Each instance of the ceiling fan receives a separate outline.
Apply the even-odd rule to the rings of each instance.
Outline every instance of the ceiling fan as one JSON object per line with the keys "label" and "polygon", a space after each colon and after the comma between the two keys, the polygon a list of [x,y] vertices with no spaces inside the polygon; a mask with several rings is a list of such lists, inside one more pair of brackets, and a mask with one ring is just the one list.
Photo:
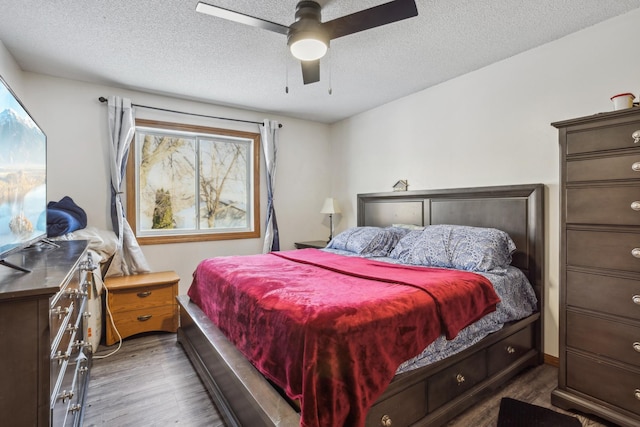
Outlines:
{"label": "ceiling fan", "polygon": [[419,14],[414,0],[396,0],[325,22],[321,22],[321,7],[316,1],[302,0],[297,3],[295,14],[295,21],[289,27],[241,13],[205,3],[199,2],[196,7],[196,11],[229,20],[283,34],[287,36],[287,43],[293,56],[301,61],[303,80],[304,85],[320,81],[320,60],[326,53],[329,45],[329,41],[341,37],[413,17]]}

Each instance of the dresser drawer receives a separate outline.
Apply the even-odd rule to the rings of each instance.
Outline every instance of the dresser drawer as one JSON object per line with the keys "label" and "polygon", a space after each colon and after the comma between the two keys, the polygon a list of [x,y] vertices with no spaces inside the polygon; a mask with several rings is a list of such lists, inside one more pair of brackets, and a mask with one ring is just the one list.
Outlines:
{"label": "dresser drawer", "polygon": [[386,422],[396,425],[403,426],[410,425],[423,417],[427,414],[426,399],[426,387],[423,381],[411,386],[400,393],[381,402],[371,407],[367,415],[365,424],[378,426],[387,425]]}
{"label": "dresser drawer", "polygon": [[165,285],[150,286],[128,289],[122,289],[115,291],[109,292],[109,301],[111,312],[114,314],[120,312],[135,310],[147,307],[170,305],[175,303],[175,287],[170,283]]}
{"label": "dresser drawer", "polygon": [[488,372],[489,376],[497,372],[524,355],[528,351],[532,349],[534,345],[533,340],[533,333],[531,327],[528,327],[512,335],[489,347],[488,352]]}
{"label": "dresser drawer", "polygon": [[578,131],[568,131],[566,138],[566,154],[570,155],[575,154],[629,148],[637,147],[631,135],[637,130],[640,130],[640,120],[604,127],[594,128]]}
{"label": "dresser drawer", "polygon": [[640,326],[622,323],[574,312],[567,311],[567,345],[571,347],[596,354],[640,367]]}
{"label": "dresser drawer", "polygon": [[594,359],[570,352],[567,353],[567,386],[571,388],[606,402],[610,402],[619,407],[640,415],[640,371],[632,368],[627,370],[610,364],[598,359]]}
{"label": "dresser drawer", "polygon": [[428,403],[429,413],[465,392],[484,379],[487,375],[486,351],[480,351],[474,355],[435,375],[429,379],[428,388]]}
{"label": "dresser drawer", "polygon": [[571,188],[566,190],[567,210],[567,223],[574,224],[600,224],[623,225],[640,225],[640,185],[633,186],[608,186],[585,188]]}
{"label": "dresser drawer", "polygon": [[594,181],[640,179],[640,153],[634,153],[632,154],[604,157],[594,159],[574,160],[568,161],[566,167],[566,182]]}
{"label": "dresser drawer", "polygon": [[[640,320],[640,280],[574,271],[567,271],[566,282],[566,297],[568,306],[582,308],[634,319]],[[601,297],[606,294],[606,298]]]}
{"label": "dresser drawer", "polygon": [[567,264],[573,266],[593,267],[635,272],[640,272],[640,258],[633,257],[632,250],[640,248],[640,233],[601,231],[567,230],[566,245]]}
{"label": "dresser drawer", "polygon": [[118,331],[123,338],[143,332],[160,331],[165,331],[176,332],[177,328],[177,306],[172,304],[164,306],[146,308],[113,314],[113,319]]}

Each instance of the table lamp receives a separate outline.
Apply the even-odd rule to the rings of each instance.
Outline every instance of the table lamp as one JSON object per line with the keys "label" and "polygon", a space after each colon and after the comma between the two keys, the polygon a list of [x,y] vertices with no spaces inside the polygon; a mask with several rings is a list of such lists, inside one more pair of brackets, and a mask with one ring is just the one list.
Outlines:
{"label": "table lamp", "polygon": [[322,207],[320,213],[327,214],[329,215],[330,223],[330,232],[329,241],[331,241],[333,237],[334,230],[333,225],[333,214],[341,213],[337,200],[333,198],[326,198]]}

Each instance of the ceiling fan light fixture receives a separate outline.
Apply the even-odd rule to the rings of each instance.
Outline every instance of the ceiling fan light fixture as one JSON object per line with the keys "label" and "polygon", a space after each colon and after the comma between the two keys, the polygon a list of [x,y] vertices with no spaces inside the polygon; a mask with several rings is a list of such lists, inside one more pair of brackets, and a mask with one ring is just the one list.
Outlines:
{"label": "ceiling fan light fixture", "polygon": [[293,56],[302,61],[310,61],[322,58],[326,53],[328,49],[328,45],[324,41],[317,38],[309,37],[304,38],[300,38],[291,42],[290,46],[290,50]]}

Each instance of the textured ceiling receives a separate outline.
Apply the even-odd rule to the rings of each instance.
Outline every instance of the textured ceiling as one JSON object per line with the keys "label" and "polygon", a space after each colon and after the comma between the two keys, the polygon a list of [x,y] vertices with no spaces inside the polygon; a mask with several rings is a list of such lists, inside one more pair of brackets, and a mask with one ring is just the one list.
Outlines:
{"label": "textured ceiling", "polygon": [[[314,84],[303,86],[299,65],[287,52],[286,36],[195,12],[196,0],[3,0],[0,15],[0,39],[23,70],[96,83],[331,123],[496,62],[610,18],[640,7],[639,0],[416,0],[419,16],[331,41],[330,54],[321,61],[321,81]],[[293,23],[296,0],[207,0],[212,4],[286,25]],[[325,21],[387,2],[383,0],[320,0]]]}

